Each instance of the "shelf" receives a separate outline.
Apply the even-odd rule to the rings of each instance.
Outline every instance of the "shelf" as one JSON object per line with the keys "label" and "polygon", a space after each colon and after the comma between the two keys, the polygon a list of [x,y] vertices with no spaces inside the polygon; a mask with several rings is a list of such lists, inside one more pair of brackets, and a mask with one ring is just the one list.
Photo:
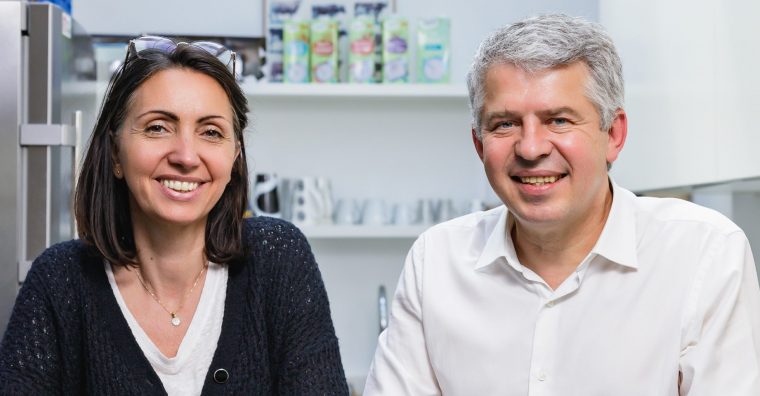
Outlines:
{"label": "shelf", "polygon": [[341,83],[326,84],[308,83],[304,84],[272,83],[263,83],[247,80],[241,85],[245,93],[251,97],[316,97],[353,98],[358,97],[381,98],[426,98],[457,99],[466,100],[468,96],[467,89],[464,84],[363,84]]}
{"label": "shelf", "polygon": [[360,239],[383,238],[387,239],[392,238],[408,238],[412,239],[418,236],[430,226],[426,225],[392,226],[394,225],[382,226],[342,225],[325,225],[321,226],[303,226],[299,227],[308,239]]}

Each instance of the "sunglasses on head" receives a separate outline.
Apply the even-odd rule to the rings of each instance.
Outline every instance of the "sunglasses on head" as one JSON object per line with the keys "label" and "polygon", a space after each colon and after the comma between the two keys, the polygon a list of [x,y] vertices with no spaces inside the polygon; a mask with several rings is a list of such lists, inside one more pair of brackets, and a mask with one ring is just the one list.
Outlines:
{"label": "sunglasses on head", "polygon": [[125,63],[132,57],[140,58],[140,52],[148,49],[158,50],[165,53],[172,53],[177,47],[185,45],[193,46],[204,50],[218,59],[229,69],[233,76],[236,76],[236,53],[221,44],[209,41],[181,42],[175,42],[169,38],[158,36],[143,36],[129,41]]}

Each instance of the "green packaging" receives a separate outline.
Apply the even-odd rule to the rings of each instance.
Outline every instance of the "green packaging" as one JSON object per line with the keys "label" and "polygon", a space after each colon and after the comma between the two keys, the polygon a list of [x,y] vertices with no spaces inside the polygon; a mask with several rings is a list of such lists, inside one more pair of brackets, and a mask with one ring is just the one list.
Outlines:
{"label": "green packaging", "polygon": [[311,76],[312,82],[323,83],[332,83],[337,82],[338,70],[338,22],[334,20],[314,20],[311,25]]}
{"label": "green packaging", "polygon": [[284,82],[295,83],[307,83],[310,81],[309,64],[309,44],[310,24],[308,21],[296,20],[289,20],[284,23],[283,42],[283,78]]}
{"label": "green packaging", "polygon": [[432,18],[418,20],[417,33],[417,62],[416,70],[417,82],[424,83],[448,83],[450,78],[450,22],[449,18]]}
{"label": "green packaging", "polygon": [[389,16],[383,23],[383,83],[408,83],[410,71],[409,58],[409,26],[407,18],[396,16]]}
{"label": "green packaging", "polygon": [[356,83],[374,83],[375,53],[375,23],[373,19],[367,16],[361,16],[352,21],[349,28],[349,82]]}

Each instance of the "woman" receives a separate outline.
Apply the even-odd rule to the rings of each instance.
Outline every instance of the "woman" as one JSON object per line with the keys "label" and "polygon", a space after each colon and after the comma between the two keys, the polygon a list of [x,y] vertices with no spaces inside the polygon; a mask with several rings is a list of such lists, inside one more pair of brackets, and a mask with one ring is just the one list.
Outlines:
{"label": "woman", "polygon": [[235,55],[216,43],[176,44],[166,38],[144,37],[130,41],[126,62],[113,77],[91,139],[76,190],[75,209],[80,239],[48,248],[33,265],[20,292],[0,349],[0,394],[246,394],[347,395],[347,388],[322,279],[307,242],[298,230],[286,222],[267,218],[241,219],[247,200],[248,180],[243,131],[247,124],[247,102],[234,77]]}

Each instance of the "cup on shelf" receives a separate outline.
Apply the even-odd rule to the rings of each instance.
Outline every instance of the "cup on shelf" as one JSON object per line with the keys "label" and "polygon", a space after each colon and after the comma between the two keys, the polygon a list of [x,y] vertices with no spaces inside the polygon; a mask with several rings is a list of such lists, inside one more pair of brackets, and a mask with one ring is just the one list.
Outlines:
{"label": "cup on shelf", "polygon": [[293,192],[296,181],[295,179],[279,177],[278,189],[280,201],[280,206],[281,218],[290,221],[292,220],[293,198]]}
{"label": "cup on shelf", "polygon": [[431,225],[436,223],[438,218],[438,209],[439,205],[438,200],[434,199],[420,199],[418,202],[419,207],[420,219],[419,223],[423,225]]}
{"label": "cup on shelf", "polygon": [[385,201],[381,199],[373,198],[365,201],[362,213],[362,224],[373,226],[388,225],[390,219],[388,207]]}
{"label": "cup on shelf", "polygon": [[405,226],[417,224],[420,222],[420,207],[419,202],[405,202],[393,204],[393,219],[392,224],[396,225]]}
{"label": "cup on shelf", "polygon": [[298,226],[306,226],[327,224],[332,223],[332,205],[329,187],[329,182],[325,179],[310,177],[296,178],[293,184],[292,193],[292,216],[291,221]]}
{"label": "cup on shelf", "polygon": [[453,200],[449,199],[441,199],[437,200],[438,208],[436,222],[442,222],[450,220],[456,217],[458,217],[459,213],[454,204]]}
{"label": "cup on shelf", "polygon": [[333,200],[332,189],[331,184],[329,179],[324,177],[319,177],[315,179],[317,188],[322,196],[323,204],[323,210],[321,222],[323,224],[332,224],[333,222],[334,207]]}
{"label": "cup on shelf", "polygon": [[357,201],[353,199],[339,199],[336,203],[334,213],[334,223],[340,225],[354,225],[360,223],[361,217],[361,207]]}
{"label": "cup on shelf", "polygon": [[273,173],[261,173],[256,175],[251,199],[252,207],[254,214],[258,216],[281,217],[279,193],[278,188],[279,181],[277,175]]}

